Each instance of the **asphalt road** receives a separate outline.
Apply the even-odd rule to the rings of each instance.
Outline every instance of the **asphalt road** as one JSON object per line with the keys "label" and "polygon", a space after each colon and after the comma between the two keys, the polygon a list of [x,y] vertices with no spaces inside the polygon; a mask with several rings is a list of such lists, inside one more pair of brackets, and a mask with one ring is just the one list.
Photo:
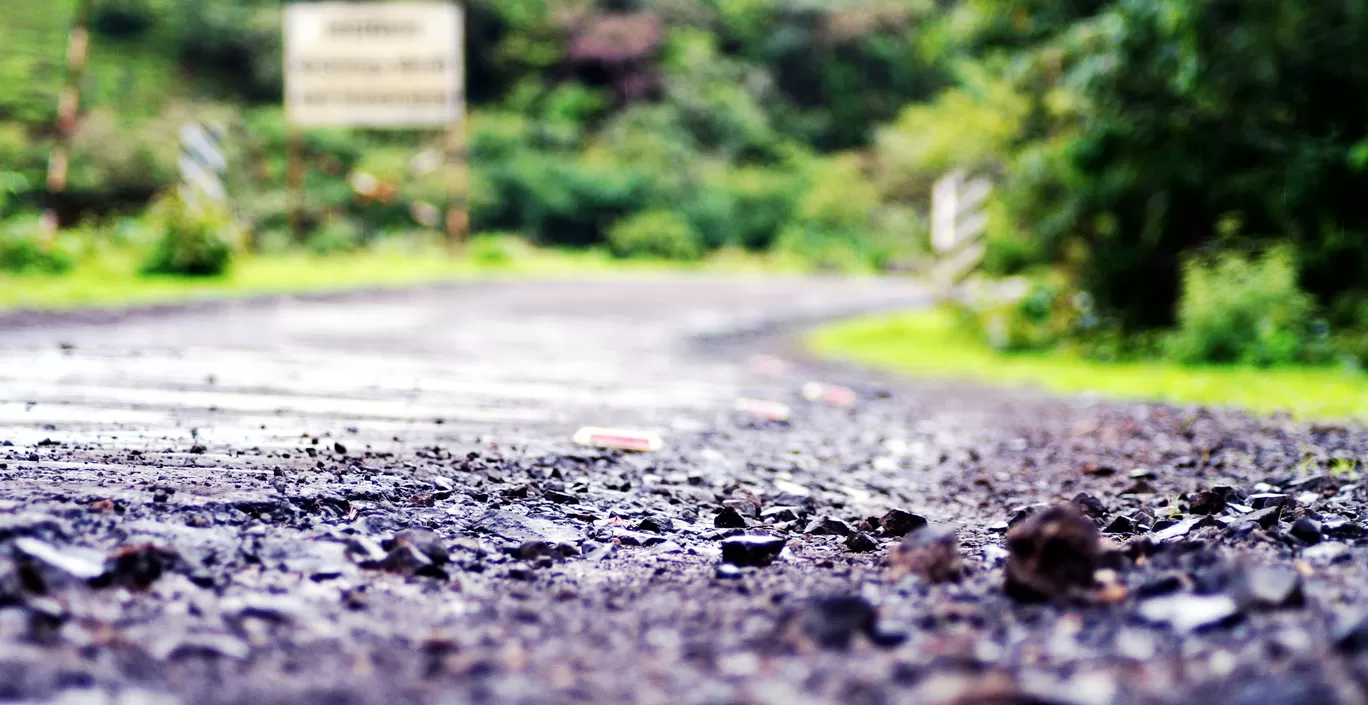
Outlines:
{"label": "asphalt road", "polygon": [[[660,278],[475,284],[409,292],[189,307],[126,315],[30,316],[0,320],[0,701],[83,703],[567,703],[1053,705],[1368,704],[1368,494],[1360,481],[1368,439],[1363,427],[1250,418],[1234,412],[1072,399],[953,383],[905,382],[804,358],[791,335],[807,323],[857,312],[926,304],[926,293],[910,282],[819,279]],[[661,432],[665,449],[644,455],[576,447],[570,436],[582,425],[622,425]],[[858,398],[850,409],[806,401],[798,390],[812,378],[848,385]],[[731,410],[738,395],[790,403],[790,423],[762,422]],[[777,353],[791,360],[782,370],[755,357]]]}
{"label": "asphalt road", "polygon": [[112,317],[97,323],[38,317],[0,330],[0,436],[22,446],[46,440],[150,451],[203,445],[216,454],[246,447],[294,448],[304,432],[351,433],[353,442],[387,450],[487,436],[493,443],[565,450],[568,436],[581,424],[627,424],[666,431],[705,423],[758,377],[740,360],[701,359],[695,349],[698,339],[897,305],[919,305],[927,299],[920,288],[904,282],[693,277],[586,281],[491,283],[402,293],[231,304]]}

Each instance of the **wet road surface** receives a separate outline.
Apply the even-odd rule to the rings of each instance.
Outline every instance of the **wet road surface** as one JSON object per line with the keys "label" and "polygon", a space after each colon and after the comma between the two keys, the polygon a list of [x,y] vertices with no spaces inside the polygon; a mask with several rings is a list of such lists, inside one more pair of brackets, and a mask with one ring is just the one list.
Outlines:
{"label": "wet road surface", "polygon": [[[850,313],[927,303],[910,282],[796,279],[672,278],[476,284],[412,292],[190,308],[90,322],[38,316],[0,327],[0,699],[40,702],[956,703],[1365,703],[1359,653],[1368,652],[1368,621],[1361,615],[1368,513],[1357,475],[1368,440],[1361,428],[1250,419],[1236,413],[1071,399],[945,383],[908,383],[804,359],[790,335],[806,323]],[[569,438],[582,425],[629,425],[662,433],[666,449],[649,455],[579,448]],[[814,377],[850,386],[859,399],[852,409],[804,401],[798,390]],[[738,395],[790,403],[791,423],[760,422],[730,410]],[[757,354],[788,356],[790,369],[757,363]]]}

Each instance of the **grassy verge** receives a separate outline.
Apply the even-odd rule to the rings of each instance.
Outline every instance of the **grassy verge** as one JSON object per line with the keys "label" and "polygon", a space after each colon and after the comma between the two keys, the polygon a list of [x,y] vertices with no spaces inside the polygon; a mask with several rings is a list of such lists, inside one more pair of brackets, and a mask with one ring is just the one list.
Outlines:
{"label": "grassy verge", "polygon": [[1064,353],[1001,354],[957,328],[949,315],[935,310],[870,317],[832,325],[812,334],[809,343],[817,353],[902,374],[941,377],[1039,387],[1058,393],[1097,393],[1107,397],[1217,406],[1232,406],[1263,414],[1285,410],[1300,419],[1368,419],[1368,375],[1337,369],[1260,369],[1216,367],[1193,368],[1164,363],[1100,363]]}
{"label": "grassy verge", "polygon": [[440,250],[373,251],[317,256],[301,253],[239,257],[225,277],[193,278],[139,275],[136,257],[115,253],[87,259],[64,275],[0,275],[0,311],[20,309],[57,310],[97,306],[127,306],[288,293],[322,292],[391,287],[495,277],[563,277],[590,274],[601,275],[680,271],[719,273],[788,272],[801,271],[797,264],[759,255],[723,253],[702,262],[684,263],[649,260],[618,260],[603,252],[526,249],[508,257],[454,257]]}

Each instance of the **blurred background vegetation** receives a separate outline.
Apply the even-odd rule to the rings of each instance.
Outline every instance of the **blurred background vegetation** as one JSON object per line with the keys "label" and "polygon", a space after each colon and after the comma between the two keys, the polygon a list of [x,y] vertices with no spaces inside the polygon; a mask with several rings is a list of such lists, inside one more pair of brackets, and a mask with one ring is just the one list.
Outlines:
{"label": "blurred background vegetation", "polygon": [[[1149,358],[1255,365],[1357,365],[1368,357],[1368,216],[1359,199],[1368,191],[1368,103],[1353,98],[1368,87],[1368,0],[622,0],[468,0],[472,226],[482,236],[470,254],[498,262],[525,256],[531,246],[587,248],[615,257],[691,261],[746,252],[830,270],[916,270],[926,258],[930,186],[950,169],[963,168],[993,178],[986,274],[1023,278],[1025,296],[982,295],[965,300],[958,320],[984,342],[1002,350],[1058,349],[1102,360]],[[288,229],[280,55],[281,2],[264,0],[96,0],[93,42],[69,192],[58,205],[68,231],[52,252],[34,246],[72,0],[0,2],[0,268],[50,274],[112,252],[135,252],[141,272],[210,275],[231,266],[238,252],[341,253],[438,239],[414,218],[413,203],[446,205],[453,175],[430,164],[441,135],[419,132],[309,130],[305,134],[307,235],[300,241]],[[213,119],[229,127],[230,186],[237,218],[185,216],[163,196],[175,182],[176,130],[186,119]],[[381,184],[360,197],[351,183],[360,172]]]}

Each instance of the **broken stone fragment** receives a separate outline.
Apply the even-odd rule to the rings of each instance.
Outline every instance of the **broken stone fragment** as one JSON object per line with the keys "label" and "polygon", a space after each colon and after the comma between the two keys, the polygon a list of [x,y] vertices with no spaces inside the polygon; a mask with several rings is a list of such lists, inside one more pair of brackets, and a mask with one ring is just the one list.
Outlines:
{"label": "broken stone fragment", "polygon": [[1282,505],[1275,505],[1243,515],[1236,524],[1232,525],[1232,529],[1239,531],[1241,527],[1246,527],[1251,530],[1255,528],[1270,530],[1277,526],[1283,509]]}
{"label": "broken stone fragment", "polygon": [[1249,505],[1256,509],[1263,509],[1276,506],[1282,507],[1286,509],[1291,509],[1295,507],[1295,501],[1290,495],[1279,493],[1260,493],[1251,495],[1247,499]]}
{"label": "broken stone fragment", "polygon": [[97,551],[75,547],[59,548],[40,540],[29,537],[15,538],[12,545],[18,565],[18,576],[26,591],[42,594],[74,585],[83,585],[100,577],[105,572],[102,557]]}
{"label": "broken stone fragment", "polygon": [[449,560],[449,552],[442,539],[436,532],[426,529],[407,529],[396,534],[392,542],[392,546],[411,546],[428,558],[433,565],[440,566],[445,565]]}
{"label": "broken stone fragment", "polygon": [[1064,598],[1094,586],[1094,574],[1100,566],[1102,546],[1096,525],[1071,504],[1058,504],[1035,514],[1008,533],[1007,546],[1010,555],[1005,569],[1005,590],[1009,596],[1022,601],[1040,601]]}
{"label": "broken stone fragment", "polygon": [[147,588],[165,573],[177,566],[180,562],[180,557],[174,549],[151,543],[142,543],[122,546],[106,559],[104,575],[99,581],[123,587],[141,590]]}
{"label": "broken stone fragment", "polygon": [[1214,515],[1223,511],[1227,507],[1228,494],[1210,490],[1195,493],[1188,499],[1188,510],[1195,515]]}
{"label": "broken stone fragment", "polygon": [[721,552],[723,562],[739,566],[766,566],[773,562],[785,546],[786,540],[779,537],[756,535],[731,537],[721,542]]}
{"label": "broken stone fragment", "polygon": [[1072,503],[1085,515],[1096,520],[1104,519],[1107,515],[1108,511],[1104,503],[1093,495],[1086,493],[1080,493],[1073,498]]}
{"label": "broken stone fragment", "polygon": [[1014,528],[1020,524],[1049,506],[1045,504],[1033,504],[1013,508],[1006,523],[1009,529]]}
{"label": "broken stone fragment", "polygon": [[764,510],[760,515],[760,519],[768,523],[781,523],[797,521],[800,517],[800,509],[795,507],[780,506]]}
{"label": "broken stone fragment", "polygon": [[537,540],[531,540],[522,543],[511,550],[512,555],[521,560],[530,561],[535,561],[541,557],[556,556],[556,547],[552,542]]}
{"label": "broken stone fragment", "polygon": [[889,511],[880,518],[878,523],[884,535],[890,537],[903,537],[926,526],[928,522],[924,517],[905,511],[895,509]]}
{"label": "broken stone fragment", "polygon": [[230,634],[189,632],[184,634],[177,634],[157,640],[149,650],[149,655],[158,660],[176,660],[182,658],[201,656],[223,657],[235,660],[245,660],[250,653],[250,644]]}
{"label": "broken stone fragment", "polygon": [[871,552],[878,548],[878,544],[866,533],[858,532],[851,535],[846,539],[845,544],[846,548],[851,551],[856,553]]}
{"label": "broken stone fragment", "polygon": [[1104,533],[1111,534],[1131,534],[1138,533],[1140,530],[1134,520],[1125,516],[1117,516],[1103,529]]}
{"label": "broken stone fragment", "polygon": [[727,563],[722,563],[717,566],[715,570],[715,577],[724,580],[735,580],[743,577],[743,571],[735,565]]}
{"label": "broken stone fragment", "polygon": [[666,541],[665,538],[659,535],[639,532],[635,532],[623,529],[614,529],[610,535],[612,540],[621,545],[634,547],[639,546],[644,546],[649,547]]}
{"label": "broken stone fragment", "polygon": [[931,583],[948,582],[958,580],[962,574],[962,566],[956,532],[953,527],[932,524],[912,533],[889,549],[889,562],[895,579],[908,574],[916,575]]}
{"label": "broken stone fragment", "polygon": [[389,551],[386,557],[374,566],[380,569],[396,574],[408,576],[431,572],[437,569],[430,558],[413,546],[409,545],[399,545]]}
{"label": "broken stone fragment", "polygon": [[1354,539],[1363,538],[1366,532],[1362,526],[1341,516],[1327,515],[1321,518],[1323,533],[1327,536],[1342,539]]}
{"label": "broken stone fragment", "polygon": [[348,551],[344,544],[331,541],[308,541],[289,553],[281,560],[281,567],[285,570],[304,575],[315,581],[320,582],[341,577],[352,567],[347,557]]}
{"label": "broken stone fragment", "polygon": [[1240,567],[1235,577],[1233,594],[1242,606],[1251,607],[1277,608],[1298,606],[1304,603],[1302,576],[1293,568],[1289,566],[1262,564],[1255,564]]}
{"label": "broken stone fragment", "polygon": [[904,640],[902,635],[883,631],[879,627],[877,609],[863,597],[853,595],[821,598],[806,601],[786,622],[791,626],[797,626],[803,638],[822,648],[837,650],[847,650],[858,636],[864,636],[878,646],[894,646]]}
{"label": "broken stone fragment", "polygon": [[735,508],[729,507],[724,507],[714,516],[714,527],[726,529],[733,528],[746,528],[747,524],[746,520]]}
{"label": "broken stone fragment", "polygon": [[1345,611],[1338,615],[1334,632],[1334,646],[1341,652],[1353,654],[1360,654],[1368,651],[1368,611],[1363,611],[1360,607],[1353,610]]}
{"label": "broken stone fragment", "polygon": [[1155,531],[1150,538],[1157,542],[1167,542],[1185,538],[1194,530],[1202,527],[1215,525],[1215,520],[1207,515],[1203,515],[1188,518],[1161,529]]}
{"label": "broken stone fragment", "polygon": [[1323,537],[1322,531],[1322,527],[1320,523],[1308,517],[1301,517],[1294,522],[1288,530],[1288,534],[1308,545],[1314,545],[1320,543]]}
{"label": "broken stone fragment", "polygon": [[1302,557],[1313,564],[1320,565],[1328,565],[1345,560],[1350,557],[1350,549],[1346,544],[1338,542],[1326,542],[1309,547],[1302,551]]}
{"label": "broken stone fragment", "polygon": [[543,498],[557,504],[578,504],[580,500],[577,496],[558,490],[547,490],[543,492]]}
{"label": "broken stone fragment", "polygon": [[1140,603],[1136,613],[1147,622],[1167,626],[1179,632],[1187,633],[1222,624],[1239,617],[1240,610],[1236,600],[1228,595],[1199,595],[1181,593],[1150,599]]}
{"label": "broken stone fragment", "polygon": [[387,555],[385,551],[378,543],[371,539],[363,536],[354,536],[347,539],[346,546],[347,552],[357,564],[371,563],[383,560]]}
{"label": "broken stone fragment", "polygon": [[739,488],[732,492],[730,496],[722,502],[722,506],[732,508],[745,517],[753,519],[759,516],[762,503],[759,497],[752,492],[743,488]]}
{"label": "broken stone fragment", "polygon": [[850,526],[843,521],[827,516],[821,516],[808,523],[803,532],[812,535],[845,536],[850,536],[853,532]]}
{"label": "broken stone fragment", "polygon": [[670,519],[663,517],[645,517],[637,524],[637,530],[642,531],[656,533],[665,533],[673,531],[674,528],[673,523]]}
{"label": "broken stone fragment", "polygon": [[1130,517],[1134,522],[1138,531],[1149,531],[1155,524],[1155,516],[1144,510],[1140,510],[1130,515]]}

